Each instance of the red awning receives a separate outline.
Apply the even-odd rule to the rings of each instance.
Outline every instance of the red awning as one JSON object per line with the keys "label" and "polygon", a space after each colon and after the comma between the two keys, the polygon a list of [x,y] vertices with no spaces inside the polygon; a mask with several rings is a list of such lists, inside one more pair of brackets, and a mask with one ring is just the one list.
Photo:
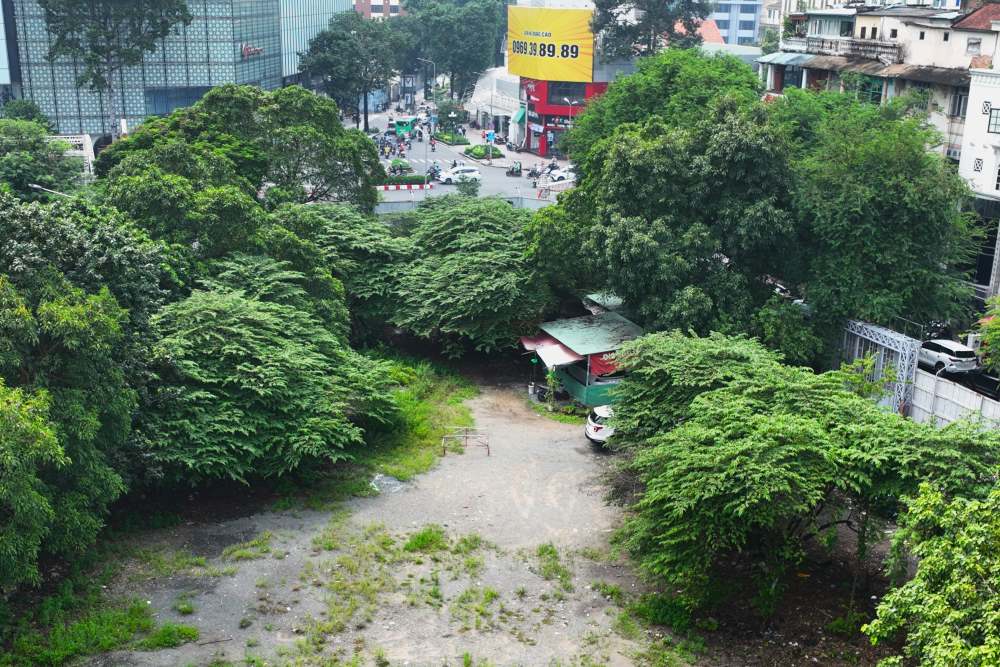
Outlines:
{"label": "red awning", "polygon": [[614,352],[604,352],[589,355],[589,360],[590,374],[596,376],[600,376],[613,373],[618,369]]}

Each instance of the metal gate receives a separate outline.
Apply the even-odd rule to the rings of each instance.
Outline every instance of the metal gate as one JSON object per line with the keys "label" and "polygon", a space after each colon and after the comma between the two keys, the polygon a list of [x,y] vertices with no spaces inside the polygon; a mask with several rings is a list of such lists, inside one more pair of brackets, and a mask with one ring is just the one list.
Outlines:
{"label": "metal gate", "polygon": [[921,342],[904,334],[876,325],[854,320],[848,320],[844,334],[841,356],[844,363],[851,363],[857,359],[873,356],[875,360],[874,367],[867,380],[876,381],[884,377],[887,369],[893,368],[897,376],[891,393],[886,400],[891,402],[891,407],[902,414],[907,414],[912,398],[919,350]]}

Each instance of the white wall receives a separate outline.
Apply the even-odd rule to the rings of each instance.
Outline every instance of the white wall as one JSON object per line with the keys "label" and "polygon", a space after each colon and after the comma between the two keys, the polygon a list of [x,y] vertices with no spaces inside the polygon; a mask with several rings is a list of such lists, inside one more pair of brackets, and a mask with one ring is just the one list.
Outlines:
{"label": "white wall", "polygon": [[[989,198],[1000,198],[1000,190],[996,188],[998,172],[1000,165],[1000,134],[988,132],[989,114],[983,112],[988,108],[1000,108],[1000,70],[971,70],[971,81],[959,173],[969,184],[974,191]],[[984,108],[987,102],[989,107]]]}
{"label": "white wall", "polygon": [[992,428],[1000,428],[1000,403],[952,381],[941,378],[931,373],[918,369],[916,374],[910,417],[917,422],[929,422],[942,426],[962,418],[977,419],[981,418]]}
{"label": "white wall", "polygon": [[[992,32],[961,31],[941,28],[933,28],[910,25],[899,27],[899,33],[904,43],[904,60],[907,64],[953,68],[968,68],[975,55],[989,55],[994,52],[997,42],[997,34]],[[981,40],[979,53],[969,53],[967,47],[970,40]],[[948,41],[944,41],[943,35],[949,33]],[[924,32],[924,40],[919,39],[920,32]]]}

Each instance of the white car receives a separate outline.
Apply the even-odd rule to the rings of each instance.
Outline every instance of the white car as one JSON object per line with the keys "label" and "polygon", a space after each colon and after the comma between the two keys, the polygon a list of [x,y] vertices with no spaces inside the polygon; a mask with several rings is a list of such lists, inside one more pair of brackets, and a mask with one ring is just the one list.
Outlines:
{"label": "white car", "polygon": [[567,167],[565,168],[558,168],[549,173],[549,178],[551,182],[572,181],[576,181],[576,174],[573,167]]}
{"label": "white car", "polygon": [[451,184],[463,181],[481,181],[482,177],[479,171],[476,167],[466,166],[460,166],[444,171],[438,176],[438,180],[445,184]]}
{"label": "white car", "polygon": [[585,435],[587,439],[596,444],[605,444],[608,439],[614,434],[614,429],[607,424],[613,415],[613,411],[611,405],[604,405],[593,408],[588,416],[585,427]]}
{"label": "white car", "polygon": [[974,350],[958,342],[944,339],[934,339],[922,343],[919,353],[918,360],[920,365],[930,368],[936,373],[943,371],[951,373],[961,373],[973,371],[978,367],[978,360]]}

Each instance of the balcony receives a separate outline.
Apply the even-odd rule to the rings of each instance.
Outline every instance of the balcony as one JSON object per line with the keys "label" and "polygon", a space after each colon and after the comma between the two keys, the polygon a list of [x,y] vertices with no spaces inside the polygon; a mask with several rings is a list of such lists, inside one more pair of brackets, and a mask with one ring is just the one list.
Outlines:
{"label": "balcony", "polygon": [[805,36],[807,37],[784,37],[781,41],[781,51],[824,55],[858,57],[879,61],[887,64],[904,62],[901,45],[895,42],[884,40],[857,39],[850,37]]}

